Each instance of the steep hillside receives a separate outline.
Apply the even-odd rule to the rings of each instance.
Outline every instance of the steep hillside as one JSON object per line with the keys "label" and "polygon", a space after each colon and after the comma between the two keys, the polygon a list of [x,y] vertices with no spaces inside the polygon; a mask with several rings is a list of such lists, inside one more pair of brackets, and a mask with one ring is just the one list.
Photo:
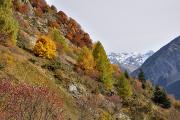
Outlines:
{"label": "steep hillside", "polygon": [[123,70],[127,70],[130,73],[137,69],[144,63],[146,59],[153,55],[155,53],[152,51],[148,51],[148,52],[143,54],[131,53],[111,53],[108,55],[111,62],[111,63],[120,65],[120,66]]}
{"label": "steep hillside", "polygon": [[173,98],[169,98],[162,88],[154,88],[149,81],[142,83],[142,81],[137,79],[131,78],[128,74],[121,71],[117,65],[111,64],[101,42],[93,43],[88,33],[84,32],[78,23],[73,19],[69,17],[63,12],[56,9],[55,6],[48,6],[44,0],[12,0],[0,0],[0,28],[0,57],[0,120],[85,120],[164,120],[178,120],[180,113],[180,103]]}
{"label": "steep hillside", "polygon": [[[176,91],[179,91],[178,87],[174,87],[175,84],[179,82],[180,78],[180,68],[179,64],[180,58],[180,51],[179,53],[180,47],[180,37],[177,37],[168,44],[163,47],[152,56],[146,61],[145,62],[140,69],[142,69],[144,72],[147,79],[151,80],[154,84],[163,86],[163,87],[167,88],[167,91],[173,94],[178,98],[180,97],[177,93]],[[138,70],[134,72],[133,75],[137,75],[139,70]]]}

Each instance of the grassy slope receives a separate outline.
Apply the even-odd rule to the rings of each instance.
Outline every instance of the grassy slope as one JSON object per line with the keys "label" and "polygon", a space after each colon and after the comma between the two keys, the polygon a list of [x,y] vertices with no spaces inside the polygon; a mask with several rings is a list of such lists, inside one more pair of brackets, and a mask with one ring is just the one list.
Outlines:
{"label": "grassy slope", "polygon": [[[37,86],[41,86],[50,88],[51,89],[56,91],[63,99],[64,103],[65,119],[70,117],[71,118],[74,120],[78,119],[77,113],[75,107],[76,106],[73,100],[72,96],[70,96],[68,92],[62,87],[61,86],[56,84],[55,79],[51,73],[48,70],[44,69],[41,68],[41,65],[47,62],[48,62],[48,60],[35,57],[34,55],[23,50],[19,48],[7,48],[3,46],[0,46],[0,52],[1,50],[0,57],[0,65],[1,63],[4,67],[4,68],[0,70],[0,78],[3,79],[13,80],[13,82],[17,83],[21,82]],[[39,61],[35,64],[31,63],[29,60],[30,59],[34,59],[37,61]]]}

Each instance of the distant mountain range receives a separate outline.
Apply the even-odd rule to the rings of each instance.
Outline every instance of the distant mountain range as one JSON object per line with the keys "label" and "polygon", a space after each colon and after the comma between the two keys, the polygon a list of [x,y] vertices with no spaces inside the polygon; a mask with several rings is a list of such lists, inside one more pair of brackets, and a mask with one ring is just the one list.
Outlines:
{"label": "distant mountain range", "polygon": [[118,64],[121,68],[123,70],[127,70],[129,73],[132,72],[137,69],[144,63],[146,59],[153,55],[155,53],[152,51],[148,51],[148,52],[143,54],[131,52],[131,53],[124,52],[122,53],[115,53],[113,52],[108,55],[109,59],[110,59],[111,63],[116,64]]}
{"label": "distant mountain range", "polygon": [[137,76],[138,73],[141,68],[144,71],[146,78],[150,80],[156,85],[160,85],[164,87],[167,91],[168,93],[172,94],[178,99],[180,99],[180,60],[180,36],[173,40],[168,44],[163,47],[158,51],[146,60],[144,64],[137,70],[132,73],[133,76]]}

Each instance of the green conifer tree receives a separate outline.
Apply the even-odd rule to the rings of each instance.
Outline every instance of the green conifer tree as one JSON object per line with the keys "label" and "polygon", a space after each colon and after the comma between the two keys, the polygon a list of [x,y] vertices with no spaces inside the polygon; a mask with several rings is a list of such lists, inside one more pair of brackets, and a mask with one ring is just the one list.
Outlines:
{"label": "green conifer tree", "polygon": [[100,78],[101,80],[104,84],[107,89],[111,89],[113,85],[113,75],[112,77],[113,70],[109,60],[103,47],[101,43],[99,42],[98,41],[95,45],[93,52],[94,59],[95,59],[97,71],[98,69],[100,73]]}
{"label": "green conifer tree", "polygon": [[2,40],[4,44],[16,44],[16,41],[18,29],[18,25],[16,21],[14,20],[13,15],[13,7],[12,0],[0,0],[0,39],[2,43]]}
{"label": "green conifer tree", "polygon": [[160,87],[156,86],[155,89],[153,99],[153,101],[159,105],[164,108],[170,108],[171,107],[171,103],[168,97],[167,96],[166,92],[162,89]]}
{"label": "green conifer tree", "polygon": [[129,98],[132,94],[132,89],[129,81],[125,78],[124,74],[122,74],[119,79],[117,84],[117,88],[119,96],[124,99],[125,99]]}
{"label": "green conifer tree", "polygon": [[142,88],[145,89],[146,87],[146,81],[144,73],[142,69],[140,69],[140,71],[138,75],[138,79],[140,80],[142,84]]}
{"label": "green conifer tree", "polygon": [[129,72],[128,74],[127,70],[125,70],[124,74],[127,79],[129,79]]}

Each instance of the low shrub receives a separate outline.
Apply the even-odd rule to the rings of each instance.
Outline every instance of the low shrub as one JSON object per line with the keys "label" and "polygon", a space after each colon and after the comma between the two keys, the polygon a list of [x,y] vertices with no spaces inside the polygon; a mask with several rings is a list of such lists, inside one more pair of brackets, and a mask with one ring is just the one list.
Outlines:
{"label": "low shrub", "polygon": [[62,101],[56,93],[51,91],[47,88],[40,87],[36,87],[30,86],[26,84],[22,84],[14,85],[7,80],[7,81],[4,81],[0,82],[0,119],[7,120],[18,120],[37,119],[56,120],[63,120],[62,109],[63,106]]}
{"label": "low shrub", "polygon": [[56,20],[52,21],[48,21],[48,26],[54,28],[59,28],[60,26]]}
{"label": "low shrub", "polygon": [[62,66],[60,61],[56,60],[52,60],[51,62],[42,66],[42,68],[49,69],[47,70],[54,71],[61,68],[61,66]]}
{"label": "low shrub", "polygon": [[34,11],[36,16],[41,17],[43,16],[43,12],[41,8],[37,7],[39,8],[35,8]]}
{"label": "low shrub", "polygon": [[20,4],[17,6],[17,10],[21,13],[23,14],[27,14],[28,12],[28,6],[25,4]]}
{"label": "low shrub", "polygon": [[4,68],[5,67],[4,64],[0,64],[0,70]]}
{"label": "low shrub", "polygon": [[50,8],[52,8],[50,9],[56,12],[57,14],[57,8],[53,5],[52,4]]}
{"label": "low shrub", "polygon": [[35,59],[31,58],[30,57],[29,61],[34,64],[37,62]]}
{"label": "low shrub", "polygon": [[99,120],[112,120],[112,116],[107,112],[106,111],[102,111],[101,115]]}
{"label": "low shrub", "polygon": [[63,52],[67,53],[71,51],[68,47],[67,42],[66,44],[65,38],[58,29],[54,28],[50,30],[52,31],[49,33],[52,39],[56,41],[57,43],[57,48],[58,52],[63,53],[65,53]]}
{"label": "low shrub", "polygon": [[180,101],[176,101],[174,104],[175,109],[180,110]]}

